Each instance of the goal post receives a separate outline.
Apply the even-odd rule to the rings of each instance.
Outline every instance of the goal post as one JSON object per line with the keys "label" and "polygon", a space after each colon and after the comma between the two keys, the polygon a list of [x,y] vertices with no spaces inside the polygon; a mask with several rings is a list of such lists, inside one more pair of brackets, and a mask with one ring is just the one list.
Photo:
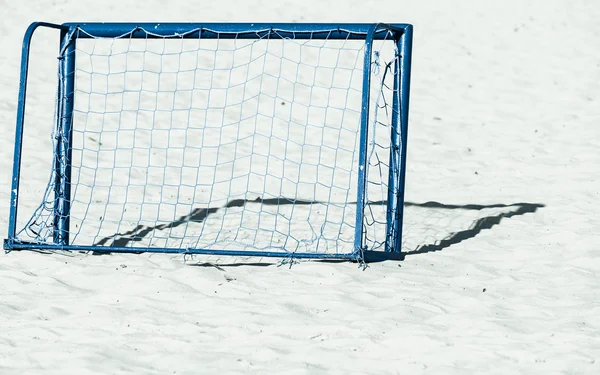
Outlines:
{"label": "goal post", "polygon": [[[401,255],[412,37],[411,24],[128,23],[33,23],[24,37],[17,115],[8,235],[3,247],[7,250],[41,249],[111,252],[147,252],[367,260],[370,256],[395,257]],[[25,122],[30,43],[35,30],[41,26],[60,30],[54,123],[47,126],[50,161],[36,156],[37,150],[23,144],[33,124]],[[23,201],[23,189],[30,185],[21,172],[24,164],[49,176],[36,201]]]}

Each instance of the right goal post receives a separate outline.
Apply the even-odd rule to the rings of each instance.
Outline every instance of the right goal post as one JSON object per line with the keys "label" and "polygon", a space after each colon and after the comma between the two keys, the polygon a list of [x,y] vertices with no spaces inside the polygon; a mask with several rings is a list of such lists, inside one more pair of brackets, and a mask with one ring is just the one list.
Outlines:
{"label": "right goal post", "polygon": [[[8,239],[3,243],[6,250],[36,249],[111,252],[148,252],[368,260],[372,254],[391,258],[401,255],[412,38],[412,25],[405,24],[125,23],[33,23],[25,34],[18,105]],[[54,123],[34,131],[47,134],[49,159],[39,157],[43,150],[30,148],[24,141],[37,124],[25,122],[26,96],[30,42],[37,27],[60,29]],[[49,177],[36,200],[23,199],[23,186],[31,186],[21,169],[32,164]]]}

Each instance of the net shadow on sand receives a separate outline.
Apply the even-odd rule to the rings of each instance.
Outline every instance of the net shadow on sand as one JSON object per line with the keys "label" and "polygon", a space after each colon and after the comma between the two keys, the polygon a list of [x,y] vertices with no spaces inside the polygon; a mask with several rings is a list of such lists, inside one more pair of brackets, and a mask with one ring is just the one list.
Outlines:
{"label": "net shadow on sand", "polygon": [[405,207],[416,206],[424,208],[430,208],[454,210],[458,209],[467,210],[475,210],[480,211],[486,209],[500,208],[501,209],[508,209],[508,211],[482,217],[473,221],[469,228],[452,233],[445,238],[433,243],[420,245],[415,250],[406,252],[405,255],[413,255],[429,253],[443,250],[451,246],[475,237],[485,229],[491,229],[495,226],[499,225],[503,219],[507,219],[513,217],[535,212],[540,208],[546,207],[544,204],[534,203],[496,204],[488,205],[478,205],[474,204],[458,205],[445,204],[433,202],[419,203],[405,202]]}
{"label": "net shadow on sand", "polygon": [[[415,208],[427,210],[463,210],[480,212],[484,213],[490,210],[494,211],[476,218],[461,227],[467,229],[458,229],[445,234],[436,233],[432,237],[419,239],[420,243],[405,249],[401,257],[390,257],[388,253],[371,251],[366,254],[369,262],[373,262],[393,259],[398,260],[403,259],[404,255],[415,255],[441,251],[457,244],[475,237],[484,230],[491,229],[501,223],[503,219],[508,219],[513,217],[535,212],[539,209],[545,207],[545,204],[535,203],[491,204],[487,205],[469,204],[462,205],[448,204],[432,201],[422,203],[404,202],[405,209]],[[221,208],[242,207],[249,203],[273,206],[286,205],[300,205],[323,204],[323,202],[291,199],[283,197],[266,199],[258,198],[253,200],[243,199],[236,199],[229,202],[225,207],[215,208],[196,208],[190,214],[182,216],[173,222],[154,226],[139,225],[135,228],[124,233],[118,233],[101,239],[94,245],[108,245],[112,247],[122,247],[129,246],[133,242],[139,242],[154,231],[174,228],[190,222],[201,223],[206,220],[208,216],[215,213]],[[369,205],[378,205],[385,204],[385,201],[372,201]]]}
{"label": "net shadow on sand", "polygon": [[241,199],[235,199],[230,201],[226,206],[219,208],[195,208],[190,214],[182,216],[170,223],[153,226],[138,225],[134,228],[123,233],[116,233],[110,236],[104,237],[94,244],[96,246],[102,246],[110,243],[109,247],[126,247],[132,242],[140,242],[148,235],[152,233],[156,230],[172,229],[191,222],[196,223],[201,223],[205,221],[208,216],[215,213],[222,208],[243,207],[247,203],[257,203],[269,206],[290,205],[301,205],[322,204],[324,202],[300,200],[295,200],[287,198],[271,198],[267,199],[257,198],[255,200]]}

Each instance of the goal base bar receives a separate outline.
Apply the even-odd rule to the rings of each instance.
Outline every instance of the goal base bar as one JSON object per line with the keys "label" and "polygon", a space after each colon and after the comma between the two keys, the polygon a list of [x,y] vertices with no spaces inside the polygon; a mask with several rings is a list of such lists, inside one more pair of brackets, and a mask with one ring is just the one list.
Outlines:
{"label": "goal base bar", "polygon": [[4,240],[3,247],[7,252],[15,250],[81,251],[88,251],[102,253],[133,253],[138,254],[147,252],[152,253],[181,254],[213,255],[234,256],[259,257],[289,258],[298,259],[335,260],[361,261],[369,263],[390,260],[404,260],[404,253],[398,253],[375,251],[368,251],[348,253],[333,254],[319,253],[294,253],[279,251],[259,251],[251,250],[247,251],[235,250],[221,250],[194,248],[187,249],[167,248],[144,248],[93,246],[83,246],[71,245],[65,246],[46,244],[15,242]]}
{"label": "goal base bar", "polygon": [[59,250],[74,251],[88,251],[104,253],[141,253],[148,252],[157,253],[180,254],[219,255],[269,257],[304,259],[338,259],[357,260],[361,257],[358,252],[352,253],[337,254],[315,253],[294,253],[281,251],[233,250],[222,250],[195,248],[180,248],[140,247],[118,247],[96,246],[87,246],[69,245],[65,246],[48,244],[13,242],[12,243],[5,239],[4,244],[4,249],[8,251],[15,250],[44,250],[55,251]]}

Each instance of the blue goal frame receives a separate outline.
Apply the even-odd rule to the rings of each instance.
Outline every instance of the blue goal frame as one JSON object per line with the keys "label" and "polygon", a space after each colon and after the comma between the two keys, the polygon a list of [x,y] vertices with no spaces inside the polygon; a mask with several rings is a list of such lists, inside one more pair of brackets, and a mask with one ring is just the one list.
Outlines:
{"label": "blue goal frame", "polygon": [[[383,259],[401,259],[402,228],[405,180],[412,42],[413,27],[409,24],[288,23],[66,23],[61,25],[43,22],[35,22],[30,25],[23,38],[17,113],[8,233],[8,238],[4,240],[4,249],[8,251],[30,249],[136,253],[145,252],[248,256],[338,259],[365,261]],[[357,210],[353,252],[341,254],[307,253],[290,253],[281,251],[227,250],[214,250],[198,248],[169,248],[115,247],[92,245],[69,245],[69,219],[71,188],[72,117],[74,97],[75,47],[77,38],[101,37],[112,38],[126,35],[131,38],[159,38],[176,35],[183,38],[233,38],[235,32],[235,38],[256,39],[264,34],[272,38],[319,39],[348,39],[365,40],[365,48],[360,133],[357,206],[364,208]],[[17,238],[17,222],[19,191],[30,45],[34,31],[40,27],[60,29],[60,46],[61,56],[59,69],[63,78],[58,84],[59,100],[56,119],[62,121],[61,132],[57,134],[56,157],[55,207],[53,244],[25,242]],[[373,40],[384,40],[391,31],[400,54],[394,64],[395,74],[392,104],[392,131],[390,146],[392,150],[401,149],[401,153],[390,153],[390,171],[388,184],[387,219],[385,251],[366,251],[363,247],[363,221],[364,215],[369,111],[372,50]]]}

